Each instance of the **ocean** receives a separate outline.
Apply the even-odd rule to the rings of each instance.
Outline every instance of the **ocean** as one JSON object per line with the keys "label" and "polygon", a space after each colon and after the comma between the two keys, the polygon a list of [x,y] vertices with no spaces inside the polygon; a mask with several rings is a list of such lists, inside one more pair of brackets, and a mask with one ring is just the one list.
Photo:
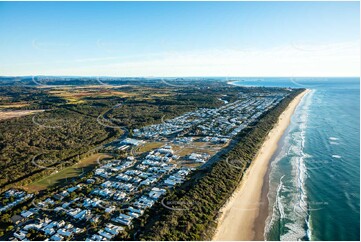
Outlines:
{"label": "ocean", "polygon": [[245,86],[283,87],[306,88],[311,89],[311,92],[305,95],[293,116],[290,125],[280,141],[279,146],[270,163],[268,201],[269,206],[264,235],[266,240],[360,240],[360,80],[355,78],[244,78],[233,84]]}

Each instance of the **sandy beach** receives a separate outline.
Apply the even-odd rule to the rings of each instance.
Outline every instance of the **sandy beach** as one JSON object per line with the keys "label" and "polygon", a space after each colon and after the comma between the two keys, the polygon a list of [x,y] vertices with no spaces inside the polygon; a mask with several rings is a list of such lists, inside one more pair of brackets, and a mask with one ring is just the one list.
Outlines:
{"label": "sandy beach", "polygon": [[291,118],[297,106],[305,94],[309,92],[308,89],[297,96],[280,116],[278,122],[268,135],[265,141],[258,152],[250,167],[247,171],[239,186],[225,205],[221,210],[221,216],[219,217],[217,230],[212,240],[263,240],[263,235],[256,235],[255,229],[257,218],[260,213],[260,209],[266,202],[264,196],[261,196],[264,182],[264,178],[267,172],[269,166],[269,162],[277,147],[278,142],[289,125]]}

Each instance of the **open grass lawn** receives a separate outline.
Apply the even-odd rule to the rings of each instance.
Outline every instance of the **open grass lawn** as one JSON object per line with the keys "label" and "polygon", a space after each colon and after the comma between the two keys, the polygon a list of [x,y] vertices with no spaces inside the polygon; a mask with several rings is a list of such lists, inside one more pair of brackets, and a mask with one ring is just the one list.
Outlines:
{"label": "open grass lawn", "polygon": [[164,142],[147,142],[147,143],[139,147],[136,151],[138,153],[148,152],[152,150],[160,147],[164,145]]}
{"label": "open grass lawn", "polygon": [[112,156],[100,153],[97,153],[85,158],[78,163],[72,166],[68,167],[32,183],[24,187],[24,189],[30,192],[35,192],[47,189],[47,188],[57,184],[57,183],[65,181],[65,182],[69,179],[80,176],[84,172],[91,170],[97,163],[97,159],[101,160]]}

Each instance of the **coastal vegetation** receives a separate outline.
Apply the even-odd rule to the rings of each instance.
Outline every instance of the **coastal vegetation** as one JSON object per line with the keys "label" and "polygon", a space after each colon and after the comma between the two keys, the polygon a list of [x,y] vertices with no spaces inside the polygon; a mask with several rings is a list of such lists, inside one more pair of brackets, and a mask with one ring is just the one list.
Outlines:
{"label": "coastal vegetation", "polygon": [[0,131],[2,135],[0,139],[1,152],[0,157],[1,161],[0,166],[2,177],[0,185],[4,187],[8,184],[21,181],[20,185],[24,185],[29,183],[53,172],[59,169],[62,162],[64,168],[77,162],[81,159],[91,154],[90,150],[111,140],[119,136],[121,131],[114,129],[107,128],[97,123],[96,119],[70,111],[66,109],[61,108],[48,112],[40,113],[36,115],[13,119],[5,120],[1,122]]}

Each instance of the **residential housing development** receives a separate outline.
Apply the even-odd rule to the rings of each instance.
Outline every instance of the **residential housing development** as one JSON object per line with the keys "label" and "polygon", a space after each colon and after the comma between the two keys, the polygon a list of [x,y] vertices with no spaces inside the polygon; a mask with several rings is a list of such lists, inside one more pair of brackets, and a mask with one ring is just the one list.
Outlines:
{"label": "residential housing development", "polygon": [[29,240],[29,233],[41,233],[46,240],[58,241],[65,240],[84,240],[93,241],[119,239],[125,231],[132,227],[134,222],[146,213],[155,203],[161,203],[168,208],[172,209],[172,205],[164,202],[163,198],[171,189],[175,189],[189,178],[191,174],[207,164],[217,152],[227,147],[232,139],[244,129],[257,120],[260,116],[279,103],[287,94],[283,92],[273,92],[269,93],[240,93],[237,101],[228,103],[216,109],[201,108],[193,112],[189,112],[175,118],[166,120],[161,123],[132,130],[132,137],[119,140],[116,149],[124,150],[128,154],[123,158],[102,160],[86,179],[64,187],[63,190],[49,197],[38,199],[34,195],[13,189],[6,192],[4,196],[14,196],[13,202],[0,208],[0,213],[25,200],[33,199],[30,207],[19,214],[11,238],[13,240]]}

